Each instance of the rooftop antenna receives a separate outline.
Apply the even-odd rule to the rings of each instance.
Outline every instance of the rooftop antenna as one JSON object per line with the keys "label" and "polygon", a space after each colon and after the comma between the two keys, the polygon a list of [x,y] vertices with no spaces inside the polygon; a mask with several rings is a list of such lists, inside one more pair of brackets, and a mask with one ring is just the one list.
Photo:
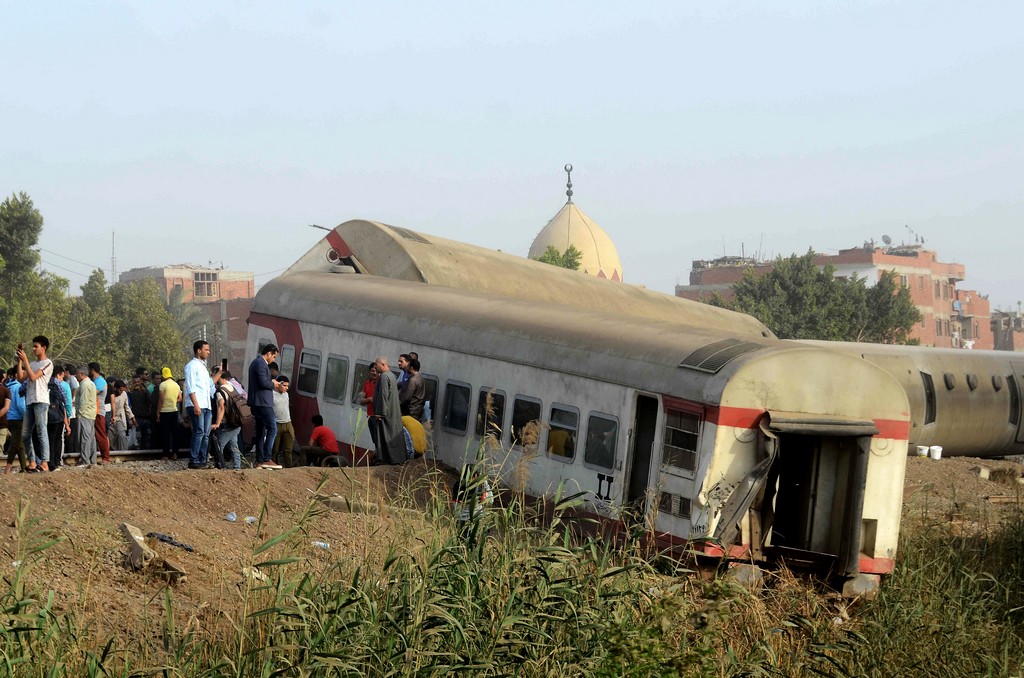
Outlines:
{"label": "rooftop antenna", "polygon": [[567,174],[567,189],[566,193],[567,197],[567,204],[572,203],[572,194],[573,196],[571,177],[571,173],[573,170],[572,164],[567,164],[563,167]]}
{"label": "rooftop antenna", "polygon": [[111,284],[116,283],[117,281],[117,268],[115,248],[115,233],[112,229],[112,246],[111,267],[112,275]]}
{"label": "rooftop antenna", "polygon": [[892,238],[888,235],[883,235],[882,238],[882,242],[887,246],[891,245],[892,243]]}

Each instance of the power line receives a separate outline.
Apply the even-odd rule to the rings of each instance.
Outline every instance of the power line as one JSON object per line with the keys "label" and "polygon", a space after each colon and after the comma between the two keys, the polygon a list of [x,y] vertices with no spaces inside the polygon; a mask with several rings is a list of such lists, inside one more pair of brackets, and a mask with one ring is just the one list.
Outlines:
{"label": "power line", "polygon": [[53,251],[40,247],[39,250],[79,264],[87,266],[93,269],[97,269],[106,270],[105,267],[96,265],[71,258]]}
{"label": "power line", "polygon": [[89,278],[91,274],[84,274],[62,266],[53,263],[45,260],[40,259],[40,262],[48,266],[56,268],[69,273],[85,278]]}
{"label": "power line", "polygon": [[254,274],[254,277],[259,277],[276,273],[278,273],[287,269],[289,267],[287,267],[279,269],[262,273],[258,273]]}

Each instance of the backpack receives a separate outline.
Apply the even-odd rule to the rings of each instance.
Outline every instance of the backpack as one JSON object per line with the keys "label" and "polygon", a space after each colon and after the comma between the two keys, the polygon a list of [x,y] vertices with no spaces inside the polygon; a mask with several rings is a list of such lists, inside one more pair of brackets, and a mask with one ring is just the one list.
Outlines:
{"label": "backpack", "polygon": [[242,427],[253,421],[253,415],[245,397],[240,394],[236,391],[230,392],[223,388],[218,389],[225,404],[224,422],[228,428],[233,428]]}
{"label": "backpack", "polygon": [[55,379],[51,379],[48,385],[49,393],[49,406],[47,414],[47,423],[50,424],[62,423],[66,413],[63,390]]}

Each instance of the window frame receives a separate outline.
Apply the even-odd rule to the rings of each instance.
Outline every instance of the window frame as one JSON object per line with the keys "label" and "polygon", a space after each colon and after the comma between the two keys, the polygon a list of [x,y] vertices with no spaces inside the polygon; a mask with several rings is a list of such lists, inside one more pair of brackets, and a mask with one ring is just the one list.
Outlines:
{"label": "window frame", "polygon": [[[424,405],[429,402],[431,406],[430,412],[431,412],[430,422],[436,422],[437,416],[437,398],[441,385],[438,375],[427,374],[419,373],[423,380],[424,386]],[[433,384],[433,397],[431,397],[431,390],[430,385]]]}
{"label": "window frame", "polygon": [[[344,405],[348,389],[348,384],[349,374],[351,370],[351,362],[347,356],[338,354],[328,353],[327,358],[327,363],[324,372],[323,396],[325,401]],[[342,389],[342,395],[341,399],[329,397],[327,388],[331,371],[330,366],[332,360],[344,361],[344,370],[345,382]]]}
{"label": "window frame", "polygon": [[[544,443],[543,447],[545,455],[550,459],[568,464],[574,463],[579,442],[580,416],[580,411],[578,407],[573,406],[553,401],[547,409],[548,414],[547,425],[544,430]],[[550,437],[553,429],[556,424],[553,423],[553,414],[556,409],[574,414],[576,418],[575,428],[572,432],[573,436],[573,444],[572,455],[567,457],[550,451]],[[567,430],[567,427],[561,424],[557,424],[560,429]]]}
{"label": "window frame", "polygon": [[[298,374],[295,380],[295,388],[297,393],[311,397],[316,397],[320,388],[320,382],[321,372],[324,372],[323,355],[321,351],[304,347],[299,355]],[[302,389],[302,371],[303,365],[302,358],[306,355],[316,355],[319,360],[319,364],[317,370],[317,380],[315,388],[312,392]]]}
{"label": "window frame", "polygon": [[[475,420],[477,424],[474,429],[474,433],[477,437],[484,438],[488,435],[493,435],[496,440],[501,441],[504,436],[504,429],[506,406],[508,401],[506,392],[504,390],[492,387],[482,387],[478,390],[477,409]],[[488,425],[491,421],[481,422],[482,413],[486,417],[484,407],[487,395],[501,396],[502,402],[501,410],[497,419],[496,434],[488,434]]]}
{"label": "window frame", "polygon": [[[661,445],[659,463],[660,470],[671,475],[694,478],[700,463],[700,446],[703,439],[703,430],[706,420],[705,413],[702,408],[677,401],[671,401],[663,400],[661,431]],[[666,463],[665,447],[669,447],[692,453],[694,458],[693,469],[688,469],[682,466]],[[691,450],[670,444],[666,435],[669,428],[688,434],[693,434],[696,438],[695,448]],[[669,426],[668,420],[670,411],[694,417],[696,421],[696,431],[692,432]]]}
{"label": "window frame", "polygon": [[[442,429],[450,433],[464,437],[469,434],[473,411],[473,402],[472,398],[473,390],[471,384],[458,380],[450,379],[445,382],[443,398],[443,410],[441,422]],[[466,400],[467,406],[465,425],[462,431],[454,427],[449,424],[450,407],[450,401],[449,396],[452,391],[452,387],[463,388],[467,390],[467,396]]]}
{"label": "window frame", "polygon": [[[353,364],[352,380],[350,384],[350,396],[349,400],[350,404],[353,408],[359,408],[363,407],[357,400],[362,394],[362,385],[365,381],[369,371],[370,366],[373,365],[373,361],[356,359]],[[362,366],[366,366],[361,379],[356,378]]]}
{"label": "window frame", "polygon": [[[537,407],[538,416],[536,418],[526,422],[523,426],[533,421],[537,422],[539,427],[543,425],[544,403],[542,399],[535,396],[531,396],[520,394],[516,394],[513,399],[513,404],[509,423],[508,440],[510,449],[518,449],[522,451],[529,449],[516,438],[515,423],[515,407],[516,401],[522,400],[524,402],[535,404]],[[540,434],[535,445],[539,446],[540,440]]]}
{"label": "window frame", "polygon": [[[290,344],[282,344],[279,348],[279,360],[278,365],[280,370],[280,374],[287,376],[290,381],[295,379],[295,358],[296,350],[294,345]],[[285,359],[285,355],[290,352],[289,367],[288,371],[284,369]]]}
{"label": "window frame", "polygon": [[[590,411],[587,416],[587,426],[586,435],[584,438],[584,448],[583,463],[585,467],[606,471],[613,471],[615,467],[616,457],[618,449],[618,438],[621,424],[619,418],[613,415],[598,411]],[[590,439],[591,426],[593,418],[614,422],[615,426],[615,434],[613,441],[611,452],[611,461],[609,466],[603,466],[587,459],[587,453],[588,447],[587,443]]]}

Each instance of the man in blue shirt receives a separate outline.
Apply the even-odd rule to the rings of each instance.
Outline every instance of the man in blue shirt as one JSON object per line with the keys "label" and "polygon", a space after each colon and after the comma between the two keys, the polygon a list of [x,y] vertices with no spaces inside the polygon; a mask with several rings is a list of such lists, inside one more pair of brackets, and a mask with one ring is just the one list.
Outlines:
{"label": "man in blue shirt", "polygon": [[206,361],[210,354],[210,347],[207,341],[199,340],[193,343],[194,358],[185,366],[185,405],[191,423],[192,433],[189,469],[204,468],[208,461],[208,446],[212,421],[211,398],[213,390],[213,384]]}
{"label": "man in blue shirt", "polygon": [[22,386],[15,378],[16,368],[10,368],[7,373],[8,378],[5,385],[10,392],[10,407],[7,413],[8,426],[11,436],[10,446],[7,459],[5,474],[11,474],[14,458],[18,456],[22,472],[27,472],[28,466],[22,436],[22,430],[25,406]]}

